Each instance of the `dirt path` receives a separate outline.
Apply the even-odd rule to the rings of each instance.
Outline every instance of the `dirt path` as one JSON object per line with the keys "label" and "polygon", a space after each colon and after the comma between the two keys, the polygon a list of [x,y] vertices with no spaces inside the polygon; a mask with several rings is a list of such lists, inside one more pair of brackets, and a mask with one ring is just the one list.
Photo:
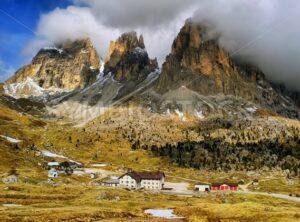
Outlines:
{"label": "dirt path", "polygon": [[[241,191],[234,191],[233,194],[246,194],[259,195],[272,197],[276,198],[283,199],[294,202],[299,203],[300,203],[300,198],[296,197],[291,197],[287,195],[281,194],[270,193],[262,192]],[[171,191],[162,191],[162,193],[171,195],[186,196],[192,197],[193,196],[197,194],[197,192],[191,191],[185,190],[187,191],[179,191],[173,190]],[[220,191],[216,191],[214,192],[218,192]]]}
{"label": "dirt path", "polygon": [[239,185],[239,189],[243,190],[244,191],[248,191],[248,187],[252,184],[252,181],[247,184],[243,185]]}
{"label": "dirt path", "polygon": [[168,188],[172,188],[172,191],[179,192],[184,192],[188,191],[189,183],[183,182],[178,183],[172,182],[165,182],[164,187]]}
{"label": "dirt path", "polygon": [[251,194],[267,196],[283,199],[288,200],[294,202],[300,203],[300,198],[296,197],[292,197],[284,194],[274,193],[259,192],[245,191],[237,191],[237,193],[246,194]]}

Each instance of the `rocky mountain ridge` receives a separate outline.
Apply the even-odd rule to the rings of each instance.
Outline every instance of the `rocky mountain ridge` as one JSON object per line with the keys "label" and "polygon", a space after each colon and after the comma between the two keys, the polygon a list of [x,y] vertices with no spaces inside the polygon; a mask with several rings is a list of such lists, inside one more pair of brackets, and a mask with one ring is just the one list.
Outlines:
{"label": "rocky mountain ridge", "polygon": [[[242,65],[231,59],[229,54],[219,45],[217,40],[208,38],[206,28],[188,19],[173,42],[171,51],[159,72],[157,61],[149,58],[142,35],[138,38],[136,32],[123,33],[117,40],[111,42],[103,67],[103,72],[100,72],[100,62],[98,54],[89,39],[66,43],[59,47],[42,49],[33,60],[32,64],[20,69],[6,84],[6,92],[15,95],[23,95],[27,93],[36,96],[48,93],[45,89],[54,88],[58,95],[47,99],[48,110],[54,111],[55,115],[69,116],[64,110],[72,111],[74,106],[91,110],[100,109],[96,105],[107,106],[113,105],[116,101],[123,102],[131,101],[140,104],[153,112],[161,113],[172,112],[189,113],[200,117],[223,113],[227,115],[238,115],[239,117],[251,115],[258,109],[268,109],[283,116],[291,118],[299,118],[299,95],[281,90],[265,78],[264,74],[255,67],[247,65]],[[189,103],[189,108],[184,109],[181,103]],[[57,91],[58,89],[67,90],[70,92]],[[69,108],[65,109],[66,103]]]}
{"label": "rocky mountain ridge", "polygon": [[[12,89],[7,88],[16,95],[31,94],[30,88],[38,89],[39,86],[43,89],[52,89],[56,91],[60,89],[69,91],[84,88],[92,84],[96,80],[96,76],[98,75],[101,63],[97,52],[89,38],[72,42],[66,42],[60,45],[56,45],[55,47],[46,47],[40,50],[33,59],[31,64],[25,66],[17,71],[14,76],[7,81],[7,84],[21,84],[27,81],[22,88],[17,85]],[[28,84],[32,79],[35,86],[32,84]],[[33,95],[37,95],[34,92]]]}

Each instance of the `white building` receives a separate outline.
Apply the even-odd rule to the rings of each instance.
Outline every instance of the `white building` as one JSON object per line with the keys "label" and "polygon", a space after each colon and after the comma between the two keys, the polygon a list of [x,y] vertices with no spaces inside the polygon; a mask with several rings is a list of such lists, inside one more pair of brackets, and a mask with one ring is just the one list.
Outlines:
{"label": "white building", "polygon": [[199,183],[195,185],[195,189],[196,191],[205,192],[209,192],[211,189],[210,185],[208,184],[203,183]]}
{"label": "white building", "polygon": [[163,172],[129,172],[119,177],[120,186],[122,187],[126,187],[132,189],[136,189],[143,188],[147,190],[160,190],[163,188],[165,176]]}
{"label": "white building", "polygon": [[48,172],[48,177],[51,178],[57,178],[58,177],[58,173],[56,169],[55,168],[51,168]]}

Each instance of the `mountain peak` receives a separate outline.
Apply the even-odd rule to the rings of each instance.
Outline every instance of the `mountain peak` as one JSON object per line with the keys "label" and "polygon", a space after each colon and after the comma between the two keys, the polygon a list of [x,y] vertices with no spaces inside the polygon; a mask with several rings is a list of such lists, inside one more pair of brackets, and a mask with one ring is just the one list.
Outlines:
{"label": "mountain peak", "polygon": [[91,84],[96,80],[96,76],[99,72],[100,64],[98,54],[91,41],[89,38],[73,41],[68,41],[48,47],[42,48],[33,59],[31,64],[25,66],[17,71],[14,76],[6,82],[9,84],[25,82],[29,78],[30,78],[41,87],[46,89],[53,88],[55,89],[72,90],[85,87]]}
{"label": "mountain peak", "polygon": [[135,31],[130,31],[132,32],[127,32],[122,34],[116,41],[111,41],[106,59],[106,62],[108,62],[114,53],[115,54],[123,54],[134,51],[137,48],[145,49],[145,47],[143,38],[142,34],[138,39]]}
{"label": "mountain peak", "polygon": [[[233,84],[230,80],[230,78],[236,78],[237,74],[228,55],[223,48],[219,46],[217,41],[208,39],[205,35],[207,29],[191,21],[191,20],[187,20],[172,44],[172,51],[167,57],[166,62],[163,64],[162,73],[158,87],[159,92],[175,87],[181,81],[183,85],[187,85],[203,94],[216,93],[216,92],[223,93],[234,93],[233,88],[235,87],[228,86]],[[199,84],[203,83],[206,82],[206,84],[199,88]]]}
{"label": "mountain peak", "polygon": [[186,20],[185,24],[181,29],[178,35],[174,41],[172,47],[172,54],[181,59],[183,55],[183,52],[188,48],[192,48],[199,49],[201,44],[203,40],[202,31],[203,28],[196,24],[197,23],[191,22],[193,21],[189,19],[187,20]]}
{"label": "mountain peak", "polygon": [[145,48],[143,36],[141,35],[138,39],[136,32],[129,32],[123,34],[115,41],[111,41],[108,53],[106,60],[104,72],[106,74],[111,73],[117,81],[127,81],[131,80],[136,81],[141,81],[145,79],[148,74],[154,71],[157,67],[157,61],[149,59],[148,53]]}

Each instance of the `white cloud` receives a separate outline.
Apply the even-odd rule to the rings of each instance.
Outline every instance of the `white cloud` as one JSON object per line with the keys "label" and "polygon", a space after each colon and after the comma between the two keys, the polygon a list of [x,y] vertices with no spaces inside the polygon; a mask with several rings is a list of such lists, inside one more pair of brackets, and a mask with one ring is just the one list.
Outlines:
{"label": "white cloud", "polygon": [[183,24],[186,18],[193,14],[193,10],[185,11],[168,23],[163,26],[154,28],[149,26],[140,26],[135,29],[132,27],[121,27],[117,28],[103,25],[101,20],[99,20],[95,14],[95,10],[87,7],[70,6],[65,9],[58,8],[47,14],[42,15],[38,24],[37,31],[37,37],[24,49],[24,53],[31,56],[34,56],[40,48],[62,42],[68,40],[75,40],[80,38],[89,37],[92,39],[94,45],[102,57],[105,58],[110,41],[116,39],[124,32],[135,30],[138,34],[142,34],[144,37],[145,43],[150,56],[152,58],[157,57],[160,63],[164,62],[165,57],[170,51],[173,40]]}
{"label": "white cloud", "polygon": [[74,40],[83,38],[90,37],[94,44],[94,45],[102,55],[106,52],[108,45],[109,41],[115,38],[117,38],[120,33],[118,30],[112,28],[108,28],[99,23],[94,16],[89,8],[83,7],[70,6],[65,9],[58,8],[51,12],[47,14],[42,15],[38,24],[37,31],[36,30],[37,36],[25,49],[25,53],[30,54],[36,53],[40,48],[50,45],[58,44],[67,40]]}
{"label": "white cloud", "polygon": [[143,27],[146,28],[158,28],[167,25],[175,20],[183,13],[194,8],[198,0],[108,0],[74,0],[75,4],[79,5],[82,4],[89,6],[93,10],[94,14],[98,19],[100,21],[107,26],[111,27],[120,28],[127,28],[134,29]]}

